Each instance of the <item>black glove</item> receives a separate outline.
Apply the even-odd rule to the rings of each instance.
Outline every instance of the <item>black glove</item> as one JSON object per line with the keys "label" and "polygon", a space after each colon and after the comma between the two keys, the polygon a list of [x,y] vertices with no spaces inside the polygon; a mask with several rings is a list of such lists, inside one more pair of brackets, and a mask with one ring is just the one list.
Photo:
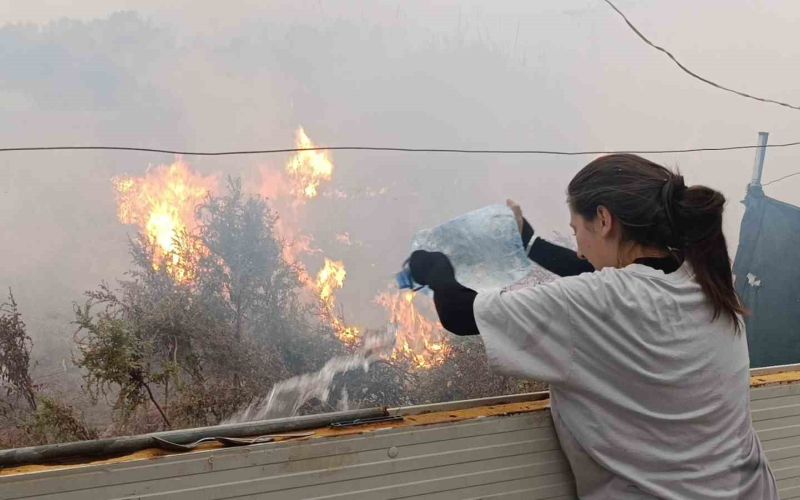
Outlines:
{"label": "black glove", "polygon": [[527,219],[523,218],[523,225],[521,235],[522,240],[524,249],[527,248],[528,244],[534,235],[534,230],[530,224]]}
{"label": "black glove", "polygon": [[422,285],[428,286],[434,290],[448,285],[457,284],[455,277],[455,271],[448,257],[444,254],[440,252],[430,252],[423,250],[416,250],[411,255],[409,259],[409,270],[414,281]]}

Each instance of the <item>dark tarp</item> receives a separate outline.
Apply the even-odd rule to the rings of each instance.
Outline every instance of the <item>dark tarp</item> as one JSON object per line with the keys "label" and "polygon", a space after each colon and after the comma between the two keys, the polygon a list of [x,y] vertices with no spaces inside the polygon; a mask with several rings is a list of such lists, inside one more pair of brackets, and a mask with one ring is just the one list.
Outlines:
{"label": "dark tarp", "polygon": [[760,186],[750,187],[744,202],[746,209],[741,226],[740,240],[733,268],[735,279],[735,288],[750,313],[745,319],[751,363],[751,367],[758,367],[800,363],[800,208],[765,196]]}

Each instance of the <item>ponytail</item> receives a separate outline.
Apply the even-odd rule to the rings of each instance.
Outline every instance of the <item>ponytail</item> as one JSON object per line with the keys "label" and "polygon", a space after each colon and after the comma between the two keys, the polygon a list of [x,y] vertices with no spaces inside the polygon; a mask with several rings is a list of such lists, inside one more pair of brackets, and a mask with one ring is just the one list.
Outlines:
{"label": "ponytail", "polygon": [[[740,315],[745,312],[734,290],[730,259],[725,238],[722,229],[722,217],[725,198],[720,192],[704,186],[692,186],[681,190],[677,191],[672,206],[677,236],[680,240],[682,253],[692,266],[697,280],[714,307],[714,319],[724,314],[734,322],[737,332],[741,331]],[[673,174],[673,179],[679,178],[682,185],[682,177]],[[672,180],[667,183],[677,182]]]}

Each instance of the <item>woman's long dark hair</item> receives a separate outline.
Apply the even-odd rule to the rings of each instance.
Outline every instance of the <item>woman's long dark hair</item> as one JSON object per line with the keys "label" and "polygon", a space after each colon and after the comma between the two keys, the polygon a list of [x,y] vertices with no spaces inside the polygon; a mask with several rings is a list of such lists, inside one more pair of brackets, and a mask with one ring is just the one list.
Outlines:
{"label": "woman's long dark hair", "polygon": [[704,186],[685,186],[683,177],[662,166],[633,154],[613,154],[593,160],[575,176],[568,186],[568,200],[572,210],[589,220],[594,220],[599,205],[606,207],[621,224],[623,240],[667,250],[688,260],[702,289],[713,305],[715,320],[723,313],[734,321],[737,333],[742,331],[739,316],[745,312],[734,290],[730,260],[722,227],[722,217],[725,198],[720,192]]}

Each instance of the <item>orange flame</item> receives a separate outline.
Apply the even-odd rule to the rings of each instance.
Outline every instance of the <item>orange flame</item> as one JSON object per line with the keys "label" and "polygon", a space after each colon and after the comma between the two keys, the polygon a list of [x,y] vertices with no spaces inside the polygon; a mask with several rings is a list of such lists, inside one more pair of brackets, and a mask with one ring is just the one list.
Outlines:
{"label": "orange flame", "polygon": [[323,303],[329,306],[332,306],[334,299],[333,295],[335,290],[340,289],[343,285],[346,275],[346,271],[342,262],[331,260],[325,257],[325,262],[323,268],[317,273],[317,288],[319,292],[319,296]]}
{"label": "orange flame", "polygon": [[[311,248],[311,238],[296,231],[299,205],[317,196],[322,182],[331,180],[333,170],[333,164],[326,151],[301,151],[291,157],[285,169],[288,180],[273,173],[262,172],[262,193],[278,198],[289,193],[293,198],[291,218],[295,224],[279,223],[280,233],[289,244],[285,246],[284,257],[299,268],[301,280],[321,301],[323,319],[331,325],[337,337],[349,347],[359,342],[362,331],[358,327],[347,326],[337,313],[335,294],[343,286],[346,275],[344,263],[325,258],[323,266],[314,280],[300,263],[300,257],[319,251]],[[430,321],[417,310],[413,301],[413,294],[401,294],[397,292],[388,292],[379,295],[375,300],[387,309],[390,315],[389,322],[397,328],[397,341],[392,359],[409,361],[418,368],[429,368],[441,364],[448,356],[449,346],[438,322]],[[313,149],[314,145],[301,126],[296,132],[296,147]],[[352,245],[348,232],[336,236],[337,241],[344,245]],[[333,196],[338,199],[348,199],[345,193],[334,191]],[[386,192],[385,188],[376,193],[380,196]]]}
{"label": "orange flame", "polygon": [[[311,247],[312,237],[301,232],[299,228],[302,224],[303,212],[301,207],[305,200],[315,196],[323,180],[330,180],[333,169],[333,164],[325,152],[311,151],[301,151],[291,156],[282,172],[264,167],[260,169],[261,178],[259,189],[261,195],[271,200],[273,207],[279,211],[281,216],[276,222],[275,228],[284,244],[283,251],[284,259],[289,263],[297,266],[303,283],[314,289],[314,280],[306,271],[301,261],[304,256],[322,252],[317,248]],[[296,144],[297,148],[315,147],[303,129],[299,127],[296,132]]]}
{"label": "orange flame", "polygon": [[391,356],[392,360],[407,360],[418,369],[428,369],[441,365],[449,356],[451,349],[441,325],[436,321],[431,321],[418,310],[414,302],[415,294],[411,292],[388,291],[379,294],[374,300],[386,309],[389,314],[389,324],[396,329],[396,337],[395,348]]}
{"label": "orange flame", "polygon": [[[302,218],[302,206],[306,200],[316,197],[323,182],[332,179],[333,164],[326,151],[300,151],[290,157],[283,174],[262,168],[260,193],[270,198],[283,209],[282,216],[276,223],[276,230],[284,242],[283,253],[284,259],[295,267],[304,286],[320,302],[322,319],[331,326],[336,336],[344,343],[351,346],[357,342],[361,332],[359,328],[346,325],[337,311],[335,293],[343,286],[346,273],[343,263],[326,258],[322,267],[315,278],[310,275],[302,261],[308,256],[322,252],[312,246],[312,237],[303,233],[298,229]],[[299,127],[296,132],[296,148],[314,148],[314,144],[309,138],[303,128]]]}
{"label": "orange flame", "polygon": [[[164,263],[169,273],[179,282],[191,281],[194,275],[191,270],[192,260],[205,252],[204,248],[189,247],[189,254],[179,254],[175,242],[184,233],[196,229],[195,208],[208,195],[216,190],[217,176],[203,176],[192,171],[186,163],[179,159],[174,164],[157,166],[141,177],[122,176],[112,179],[117,196],[119,220],[127,224],[136,224],[157,250],[152,262],[155,268]],[[346,324],[337,310],[336,294],[343,286],[347,274],[343,263],[326,258],[322,267],[315,277],[309,274],[301,259],[322,252],[313,246],[311,237],[299,231],[301,216],[300,207],[306,200],[316,197],[323,182],[332,179],[333,163],[325,151],[301,151],[290,158],[283,172],[263,170],[260,192],[287,211],[276,223],[277,234],[284,240],[284,259],[297,268],[304,287],[320,301],[323,320],[329,323],[339,340],[351,347],[362,339],[362,329]],[[396,329],[396,345],[390,359],[410,362],[415,368],[426,369],[440,365],[448,356],[451,349],[439,324],[423,315],[414,304],[414,293],[391,291],[379,294],[375,300],[388,311],[389,323]],[[301,148],[315,147],[301,126],[296,132],[296,145]],[[341,245],[351,245],[350,234],[345,232],[335,236]],[[342,200],[348,197],[336,195]]]}
{"label": "orange flame", "polygon": [[[194,229],[196,225],[194,209],[216,186],[216,176],[205,176],[192,172],[186,163],[179,159],[170,165],[162,165],[150,170],[142,177],[121,176],[111,179],[116,192],[118,207],[118,218],[122,223],[138,225],[155,249],[152,266],[157,269],[161,262],[165,262],[170,273],[176,280],[184,282],[192,279],[191,272],[185,265],[175,246],[175,242],[183,234]],[[203,251],[203,248],[192,248],[193,252]]]}
{"label": "orange flame", "polygon": [[[300,199],[317,197],[318,189],[322,180],[330,180],[333,172],[333,164],[329,158],[326,151],[321,150],[317,151],[299,151],[290,160],[286,166],[286,170],[293,181],[293,193]],[[296,133],[296,139],[295,143],[297,148],[314,148],[315,146],[308,137],[303,128],[299,127]]]}
{"label": "orange flame", "polygon": [[341,318],[336,314],[335,299],[335,291],[343,287],[346,271],[342,262],[332,260],[325,258],[324,267],[317,273],[316,286],[316,290],[323,307],[323,315],[331,324],[339,340],[348,345],[353,345],[358,339],[360,335],[360,329],[356,327],[347,326]]}

